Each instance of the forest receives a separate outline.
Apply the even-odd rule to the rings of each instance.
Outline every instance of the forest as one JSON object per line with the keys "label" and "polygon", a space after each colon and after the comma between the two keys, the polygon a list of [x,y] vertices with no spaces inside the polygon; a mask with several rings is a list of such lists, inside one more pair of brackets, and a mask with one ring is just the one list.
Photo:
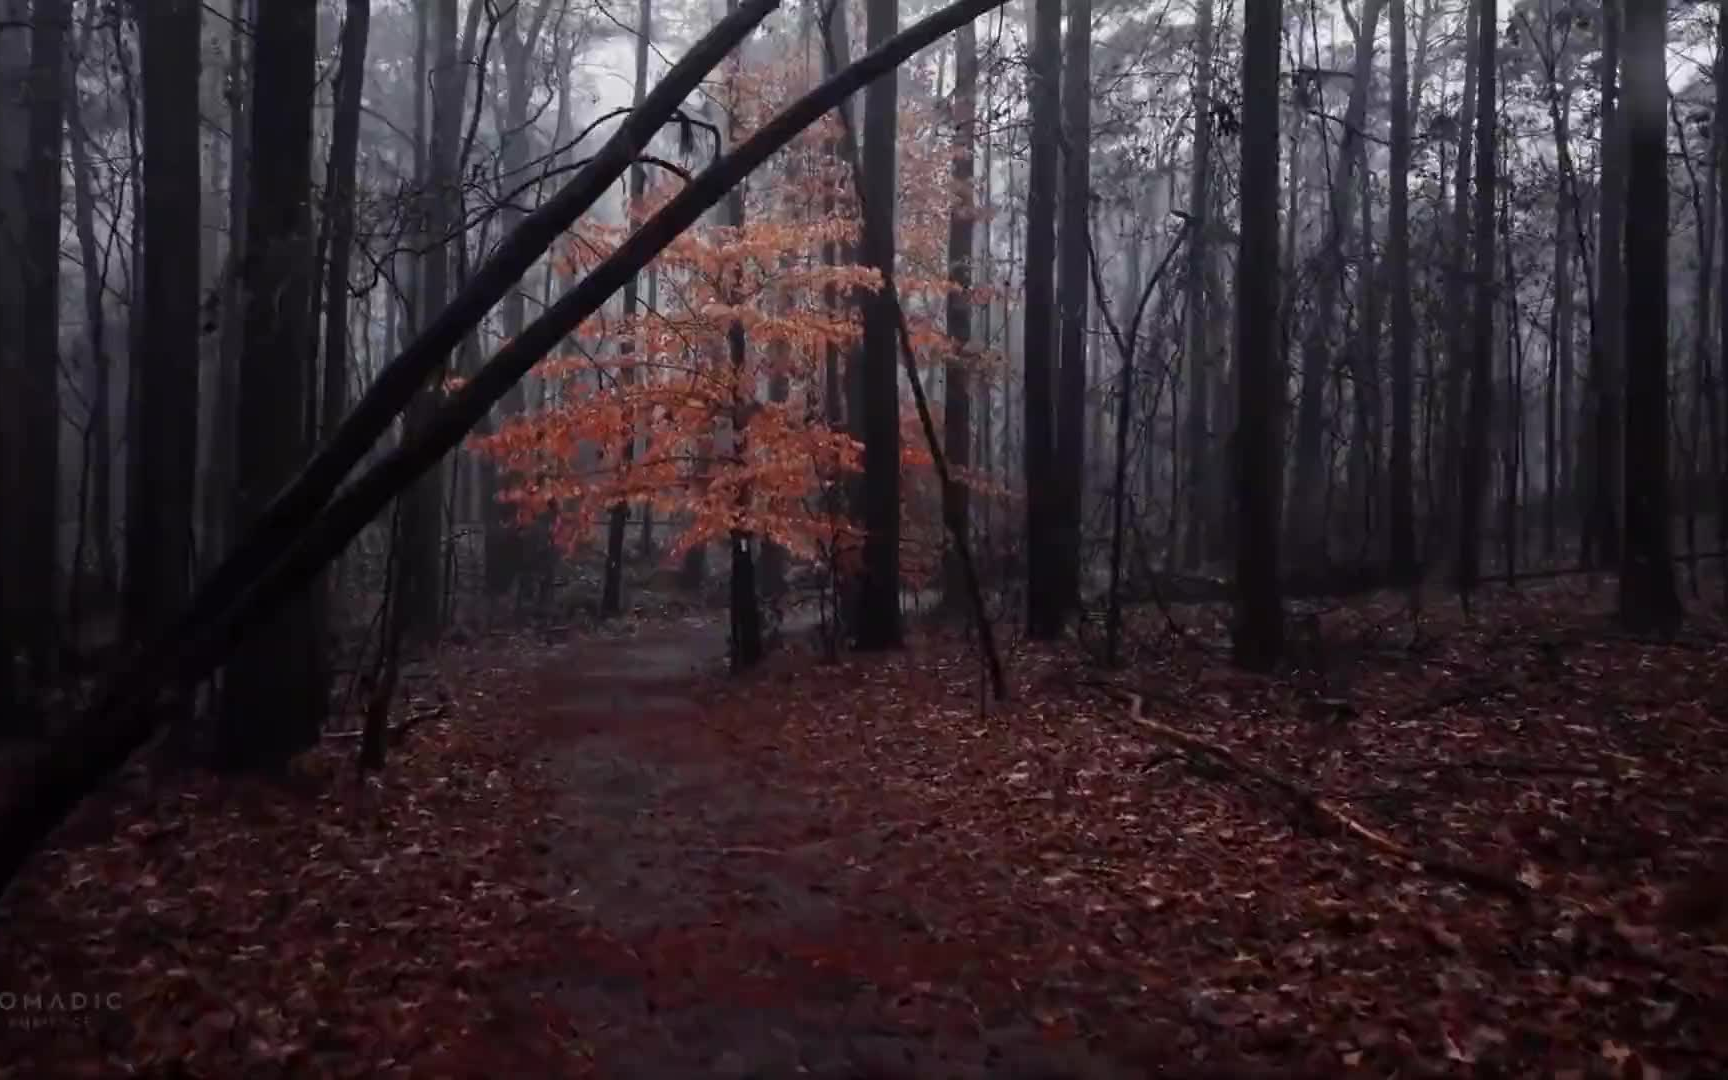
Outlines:
{"label": "forest", "polygon": [[1114,1077],[1713,1077],[1728,1072],[1728,131],[1728,0],[0,0],[0,1076]]}

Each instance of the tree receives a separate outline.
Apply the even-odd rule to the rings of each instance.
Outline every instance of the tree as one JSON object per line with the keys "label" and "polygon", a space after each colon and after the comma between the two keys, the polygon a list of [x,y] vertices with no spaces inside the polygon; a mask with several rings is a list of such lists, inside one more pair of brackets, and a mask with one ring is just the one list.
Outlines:
{"label": "tree", "polygon": [[1392,434],[1391,438],[1389,560],[1392,579],[1401,583],[1414,583],[1417,574],[1415,524],[1412,415],[1413,409],[1412,352],[1414,348],[1414,321],[1410,279],[1409,220],[1410,122],[1406,16],[1404,0],[1390,0],[1390,55],[1391,76],[1388,250],[1392,340]]}
{"label": "tree", "polygon": [[1035,639],[1054,639],[1061,634],[1063,621],[1060,539],[1054,528],[1060,513],[1055,456],[1053,354],[1055,343],[1055,284],[1054,280],[1057,159],[1060,134],[1059,49],[1061,0],[1035,0],[1032,13],[1031,44],[1027,77],[1031,130],[1027,174],[1023,336],[1024,391],[1022,395],[1026,524],[1027,632]]}
{"label": "tree", "polygon": [[347,407],[349,279],[355,239],[355,193],[361,105],[370,25],[370,0],[347,0],[341,39],[340,65],[334,92],[335,100],[325,194],[325,218],[322,224],[328,238],[325,290],[326,323],[323,344],[323,381],[319,431],[326,434],[338,424]]}
{"label": "tree", "polygon": [[1620,557],[1620,510],[1622,494],[1621,403],[1625,324],[1622,319],[1626,278],[1623,257],[1625,211],[1626,131],[1618,100],[1621,0],[1602,0],[1603,40],[1600,64],[1601,123],[1602,139],[1598,215],[1598,317],[1593,321],[1590,386],[1593,405],[1590,509],[1584,542],[1585,562],[1589,565],[1616,563]]}
{"label": "tree", "polygon": [[1481,0],[1476,22],[1478,71],[1475,126],[1475,185],[1472,330],[1469,421],[1466,428],[1461,483],[1458,582],[1466,598],[1479,579],[1481,509],[1488,478],[1488,446],[1494,350],[1495,240],[1494,203],[1496,179],[1495,129],[1496,45],[1500,34],[1495,0]]}
{"label": "tree", "polygon": [[1625,393],[1624,476],[1637,480],[1625,486],[1625,528],[1620,560],[1619,619],[1633,630],[1671,632],[1681,622],[1683,611],[1676,587],[1670,537],[1668,338],[1668,170],[1667,166],[1666,5],[1635,3],[1628,6],[1625,19],[1625,99],[1621,114],[1627,143],[1625,332]]}
{"label": "tree", "polygon": [[[311,154],[317,47],[317,0],[271,0],[260,5],[255,26],[254,94],[251,138],[255,153],[250,186],[243,288],[245,299],[245,346],[237,396],[235,535],[241,535],[258,519],[277,491],[295,476],[308,451],[303,407],[308,395],[306,347],[312,339],[305,326],[312,289]],[[233,768],[272,767],[317,741],[325,707],[317,607],[313,593],[301,589],[267,620],[248,629],[225,672],[223,722],[218,729],[218,762]]]}
{"label": "tree", "polygon": [[[949,278],[954,290],[947,297],[947,330],[954,356],[944,370],[944,450],[951,468],[963,472],[971,462],[972,404],[968,365],[972,339],[974,220],[977,212],[974,185],[978,67],[976,30],[969,22],[957,32],[955,44],[955,79],[953,103],[953,202],[949,215],[948,246]],[[957,550],[949,548],[944,579],[944,602],[955,611],[966,601],[964,577]],[[954,482],[943,493],[944,499],[951,500],[950,516],[966,530],[971,520],[967,486]]]}
{"label": "tree", "polygon": [[1360,164],[1372,67],[1373,44],[1381,7],[1380,0],[1363,0],[1350,93],[1339,137],[1339,174],[1331,178],[1326,233],[1312,322],[1303,345],[1295,451],[1296,459],[1292,480],[1290,512],[1291,558],[1308,568],[1318,564],[1325,554],[1327,537],[1326,502],[1321,491],[1325,468],[1323,451],[1324,403],[1332,357],[1334,330],[1345,288],[1346,252],[1354,215],[1355,177]]}
{"label": "tree", "polygon": [[1277,349],[1278,183],[1279,45],[1282,22],[1280,0],[1245,0],[1242,63],[1242,116],[1240,184],[1242,209],[1236,280],[1236,343],[1238,394],[1236,438],[1237,568],[1233,638],[1235,663],[1250,670],[1267,670],[1277,663],[1283,649],[1283,619],[1278,576],[1278,506],[1281,477],[1283,375]]}
{"label": "tree", "polygon": [[13,513],[29,525],[21,531],[15,584],[23,658],[34,686],[45,687],[53,681],[58,640],[58,602],[60,378],[60,246],[65,44],[70,11],[69,0],[36,0],[32,14],[27,92],[28,156],[22,172],[24,204],[29,213],[22,230],[24,329],[19,372],[22,481]]}
{"label": "tree", "polygon": [[[881,288],[871,294],[864,310],[861,393],[864,450],[863,509],[865,536],[855,644],[862,651],[894,648],[900,644],[900,417],[898,387],[899,362],[895,299]],[[898,99],[897,72],[874,82],[866,92],[862,131],[863,189],[860,193],[864,222],[861,246],[865,262],[888,278],[895,262],[896,137]],[[873,50],[892,38],[898,30],[898,0],[866,0],[866,43]]]}
{"label": "tree", "polygon": [[1060,558],[1060,603],[1063,611],[1078,609],[1081,590],[1081,522],[1084,511],[1086,402],[1090,284],[1087,257],[1090,214],[1091,0],[1069,0],[1061,87],[1063,166],[1061,188],[1059,372],[1057,400],[1058,520],[1055,539]]}
{"label": "tree", "polygon": [[129,450],[134,466],[129,473],[126,540],[126,612],[129,633],[139,638],[161,632],[189,595],[198,429],[185,418],[197,415],[200,314],[198,247],[184,241],[200,229],[200,186],[185,181],[200,172],[199,98],[201,5],[195,0],[168,0],[140,7],[144,104],[144,244],[142,330],[130,377],[137,441]]}
{"label": "tree", "polygon": [[1205,306],[1212,210],[1210,190],[1212,111],[1213,7],[1211,0],[1199,0],[1195,26],[1196,54],[1193,90],[1193,157],[1189,198],[1189,216],[1201,225],[1189,242],[1185,293],[1187,341],[1185,356],[1189,394],[1187,406],[1188,507],[1182,557],[1183,565],[1192,570],[1200,564],[1205,543],[1205,527],[1202,492],[1207,483],[1208,393],[1211,370],[1209,323]]}

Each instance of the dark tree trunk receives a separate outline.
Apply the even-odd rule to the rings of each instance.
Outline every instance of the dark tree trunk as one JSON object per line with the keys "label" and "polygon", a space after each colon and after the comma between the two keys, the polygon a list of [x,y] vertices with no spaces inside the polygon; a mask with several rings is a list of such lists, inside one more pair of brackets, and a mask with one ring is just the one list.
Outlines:
{"label": "dark tree trunk", "polygon": [[[885,287],[870,296],[863,314],[862,386],[864,461],[864,550],[855,645],[864,651],[897,647],[901,639],[899,603],[900,482],[901,478],[898,380],[899,360],[896,336],[896,297]],[[865,263],[891,276],[895,259],[896,144],[898,97],[896,72],[874,82],[866,92],[862,131],[863,191],[863,253]],[[868,49],[875,49],[894,36],[898,28],[898,0],[867,0],[866,35]]]}
{"label": "dark tree trunk", "polygon": [[[260,5],[256,22],[252,143],[255,148],[244,265],[245,349],[238,389],[236,535],[250,527],[303,463],[307,451],[303,407],[307,397],[305,350],[311,339],[304,324],[312,288],[311,156],[317,46],[315,0],[272,0]],[[263,623],[246,627],[227,669],[224,685],[226,714],[218,735],[218,761],[231,768],[274,767],[317,741],[325,707],[318,608],[311,590],[300,589]],[[191,72],[187,91],[196,102],[196,71]]]}
{"label": "dark tree trunk", "polygon": [[1078,610],[1081,593],[1081,555],[1085,484],[1087,356],[1087,325],[1090,296],[1088,262],[1090,202],[1090,108],[1091,0],[1069,0],[1060,102],[1063,113],[1063,165],[1061,185],[1059,374],[1057,399],[1058,515],[1054,539],[1059,555],[1059,602],[1064,611]]}
{"label": "dark tree trunk", "polygon": [[1388,229],[1389,290],[1391,295],[1392,401],[1393,406],[1390,478],[1389,562],[1393,580],[1402,584],[1414,583],[1417,573],[1412,432],[1414,321],[1410,291],[1408,181],[1411,145],[1406,19],[1404,0],[1390,0],[1391,127],[1390,198]]}
{"label": "dark tree trunk", "polygon": [[1055,226],[1060,128],[1060,0],[1034,0],[1028,75],[1031,130],[1027,178],[1023,332],[1024,477],[1026,513],[1027,633],[1035,639],[1053,639],[1061,635],[1064,618],[1058,521],[1062,510],[1056,461],[1053,363],[1055,295]]}
{"label": "dark tree trunk", "polygon": [[198,412],[199,246],[185,241],[200,228],[200,186],[186,181],[200,171],[198,108],[201,4],[194,0],[169,0],[148,6],[141,17],[144,106],[143,295],[139,352],[131,361],[130,387],[138,439],[128,450],[137,466],[129,471],[126,541],[126,608],[129,633],[140,638],[161,632],[185,601],[191,586],[194,497],[197,459],[196,426],[187,421]]}
{"label": "dark tree trunk", "polygon": [[1625,534],[1620,563],[1619,619],[1634,631],[1672,632],[1681,622],[1683,611],[1676,587],[1670,535],[1667,198],[1668,192],[1665,55],[1666,9],[1661,5],[1634,2],[1626,8],[1625,98],[1621,119],[1627,142],[1626,229],[1625,365],[1624,476],[1637,479],[1625,487]]}
{"label": "dark tree trunk", "polygon": [[1275,275],[1278,264],[1278,146],[1281,9],[1280,0],[1245,0],[1242,65],[1242,113],[1240,189],[1243,210],[1237,264],[1236,354],[1238,359],[1238,399],[1236,436],[1237,574],[1233,635],[1235,663],[1250,670],[1267,670],[1276,664],[1283,650],[1283,619],[1280,593],[1278,551],[1284,375],[1278,352],[1278,288]]}
{"label": "dark tree trunk", "polygon": [[[954,291],[947,296],[946,329],[955,358],[944,369],[944,448],[950,468],[961,475],[971,466],[972,402],[968,356],[972,342],[972,302],[975,199],[974,190],[974,162],[976,137],[977,47],[974,27],[970,23],[960,29],[955,42],[955,77],[953,115],[955,144],[951,176],[954,202],[949,215],[948,250],[949,279]],[[944,602],[951,611],[962,610],[968,596],[957,550],[951,547],[947,552],[944,569]],[[955,482],[942,494],[949,502],[948,517],[959,524],[965,536],[970,536],[969,490],[964,482]]]}
{"label": "dark tree trunk", "polygon": [[1480,0],[1476,39],[1478,75],[1475,126],[1475,164],[1472,341],[1468,424],[1466,430],[1460,493],[1458,585],[1467,596],[1480,578],[1481,512],[1489,476],[1489,420],[1493,399],[1492,379],[1494,342],[1495,240],[1494,200],[1496,179],[1495,130],[1496,45],[1499,37],[1495,0]]}
{"label": "dark tree trunk", "polygon": [[337,76],[325,199],[329,244],[324,287],[326,319],[323,352],[323,379],[319,432],[324,437],[339,423],[347,407],[349,278],[355,234],[354,208],[360,112],[369,34],[370,0],[347,0],[341,43],[341,65]]}
{"label": "dark tree trunk", "polygon": [[1187,342],[1185,356],[1188,384],[1186,447],[1188,507],[1181,559],[1184,569],[1195,570],[1204,558],[1208,537],[1204,495],[1209,467],[1209,392],[1212,366],[1207,299],[1208,260],[1211,252],[1208,224],[1211,216],[1211,84],[1213,49],[1213,3],[1209,0],[1198,0],[1195,30],[1197,51],[1193,101],[1194,123],[1193,162],[1188,211],[1191,219],[1202,224],[1189,241],[1185,295]]}
{"label": "dark tree trunk", "polygon": [[[20,619],[19,651],[32,683],[40,689],[55,681],[60,607],[58,600],[59,509],[60,251],[62,149],[64,133],[66,34],[70,13],[69,0],[34,0],[28,81],[28,158],[23,170],[24,202],[28,215],[22,231],[24,326],[20,387],[21,497],[3,513],[26,524],[19,543],[16,597]],[[195,309],[196,274],[192,285]],[[13,662],[8,654],[0,662]]]}

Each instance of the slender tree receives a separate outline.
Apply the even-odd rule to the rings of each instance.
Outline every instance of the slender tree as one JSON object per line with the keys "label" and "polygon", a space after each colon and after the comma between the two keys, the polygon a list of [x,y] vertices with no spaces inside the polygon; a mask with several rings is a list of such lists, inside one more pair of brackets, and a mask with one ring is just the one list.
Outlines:
{"label": "slender tree", "polygon": [[1488,480],[1489,438],[1494,345],[1495,249],[1494,197],[1496,184],[1495,105],[1497,68],[1495,51],[1499,36],[1496,0],[1480,0],[1476,39],[1478,73],[1475,126],[1475,184],[1472,333],[1469,421],[1465,432],[1464,463],[1461,480],[1458,582],[1466,597],[1480,579],[1481,508]]}
{"label": "slender tree", "polygon": [[1388,223],[1388,249],[1392,344],[1392,432],[1390,472],[1389,564],[1394,581],[1412,583],[1417,574],[1415,524],[1412,420],[1413,398],[1412,352],[1414,348],[1413,303],[1410,293],[1408,176],[1410,168],[1410,127],[1406,13],[1404,0],[1390,0],[1391,149],[1389,173],[1390,201]]}
{"label": "slender tree", "polygon": [[1684,615],[1676,586],[1670,538],[1669,458],[1667,142],[1666,5],[1634,2],[1626,8],[1623,123],[1627,142],[1625,331],[1625,393],[1624,476],[1637,479],[1625,487],[1625,528],[1620,561],[1619,617],[1629,628],[1641,631],[1673,631]]}
{"label": "slender tree", "polygon": [[1621,0],[1603,0],[1600,75],[1602,141],[1598,215],[1598,317],[1594,320],[1590,379],[1593,404],[1590,511],[1584,546],[1585,562],[1590,565],[1611,565],[1619,561],[1623,414],[1621,403],[1625,324],[1622,319],[1626,281],[1623,257],[1627,139],[1619,102],[1619,62],[1622,15]]}
{"label": "slender tree", "polygon": [[1250,670],[1267,670],[1276,664],[1283,650],[1283,620],[1279,581],[1278,507],[1281,477],[1283,374],[1278,351],[1278,291],[1275,274],[1278,263],[1279,46],[1282,23],[1281,0],[1244,0],[1240,193],[1242,208],[1236,282],[1237,429],[1235,434],[1237,525],[1237,571],[1233,638],[1235,663]]}
{"label": "slender tree", "polygon": [[1091,0],[1069,0],[1061,85],[1062,139],[1059,326],[1060,365],[1057,400],[1058,520],[1055,542],[1059,545],[1060,603],[1063,611],[1078,609],[1081,592],[1082,517],[1084,513],[1086,404],[1090,286],[1088,263],[1088,241],[1090,216]]}
{"label": "slender tree", "polygon": [[[602,617],[615,616],[621,612],[623,551],[628,517],[628,506],[622,501],[610,509],[600,611]],[[647,67],[652,31],[652,0],[640,0],[636,33],[635,74],[631,108],[639,108],[647,90]],[[630,168],[627,193],[630,217],[634,218],[645,187],[645,168],[638,161]],[[635,371],[629,358],[634,350],[634,342],[629,334],[619,340],[620,380],[627,384],[634,381]],[[639,282],[633,276],[624,286],[622,316],[628,322],[636,316]],[[633,456],[635,436],[626,441],[623,452],[627,464]],[[734,0],[728,11],[736,10]]]}
{"label": "slender tree", "polygon": [[323,343],[323,379],[319,432],[325,435],[334,429],[347,408],[349,281],[355,236],[355,193],[361,105],[370,25],[370,0],[347,0],[341,39],[340,65],[334,91],[335,101],[325,193],[325,219],[322,225],[328,235],[328,255],[324,285],[326,321]]}
{"label": "slender tree", "polygon": [[1060,537],[1055,528],[1060,512],[1059,478],[1055,468],[1054,364],[1055,328],[1055,222],[1060,126],[1060,0],[1034,0],[1028,75],[1031,134],[1027,168],[1023,335],[1023,431],[1026,520],[1027,631],[1035,640],[1059,637],[1063,623]]}
{"label": "slender tree", "polygon": [[[864,312],[861,393],[864,452],[864,528],[863,577],[859,596],[856,646],[863,650],[898,647],[901,637],[899,613],[900,459],[898,374],[899,364],[895,297],[884,288],[872,293]],[[891,275],[895,259],[895,197],[898,79],[897,71],[874,82],[866,91],[862,136],[864,224],[862,250],[865,263]],[[866,47],[873,50],[894,36],[898,28],[898,0],[866,0]]]}
{"label": "slender tree", "polygon": [[27,93],[28,157],[23,170],[24,206],[30,211],[22,229],[24,331],[19,384],[22,440],[20,497],[11,513],[26,522],[18,551],[17,601],[21,606],[21,653],[34,684],[45,687],[53,681],[58,639],[58,603],[60,375],[60,246],[66,34],[71,8],[69,0],[35,0],[32,13]]}
{"label": "slender tree", "polygon": [[[974,221],[975,217],[974,166],[977,119],[976,103],[978,67],[975,25],[968,23],[958,31],[955,41],[955,81],[953,103],[954,148],[952,165],[953,201],[950,212],[947,250],[950,282],[953,288],[947,299],[946,322],[953,357],[944,371],[944,449],[950,468],[962,472],[971,465],[973,399],[966,356],[972,345],[973,302],[969,294],[973,284]],[[964,574],[956,551],[950,547],[945,564],[944,602],[958,612],[966,601]],[[954,482],[942,494],[951,504],[950,516],[969,537],[970,512],[967,485]]]}
{"label": "slender tree", "polygon": [[1187,255],[1185,298],[1187,341],[1184,357],[1188,387],[1186,444],[1188,505],[1182,548],[1182,564],[1191,570],[1200,566],[1206,541],[1203,491],[1207,488],[1209,417],[1208,394],[1212,363],[1206,288],[1210,250],[1208,222],[1211,216],[1211,182],[1213,19],[1213,0],[1199,0],[1195,25],[1196,53],[1193,92],[1194,137],[1188,212],[1192,220],[1202,223],[1196,234],[1190,237]]}

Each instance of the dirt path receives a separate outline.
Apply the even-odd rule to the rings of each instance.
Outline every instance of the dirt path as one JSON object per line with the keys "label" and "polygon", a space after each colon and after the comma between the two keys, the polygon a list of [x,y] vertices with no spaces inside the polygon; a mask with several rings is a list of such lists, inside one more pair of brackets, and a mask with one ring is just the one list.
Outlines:
{"label": "dirt path", "polygon": [[947,928],[964,922],[887,891],[838,887],[841,879],[865,869],[894,838],[881,832],[839,836],[793,794],[775,761],[745,754],[704,721],[694,683],[724,662],[724,627],[687,621],[617,642],[577,642],[536,674],[527,698],[561,791],[555,827],[542,843],[554,881],[579,924],[555,966],[532,983],[572,1024],[564,1045],[605,1077],[818,1076],[837,1077],[1120,1076],[1068,1053],[1053,1062],[1032,1021],[1006,1009],[984,1016],[974,996],[952,991],[952,1008],[939,1007],[949,988],[927,982],[929,970],[948,970],[959,980],[988,967],[990,959]]}

